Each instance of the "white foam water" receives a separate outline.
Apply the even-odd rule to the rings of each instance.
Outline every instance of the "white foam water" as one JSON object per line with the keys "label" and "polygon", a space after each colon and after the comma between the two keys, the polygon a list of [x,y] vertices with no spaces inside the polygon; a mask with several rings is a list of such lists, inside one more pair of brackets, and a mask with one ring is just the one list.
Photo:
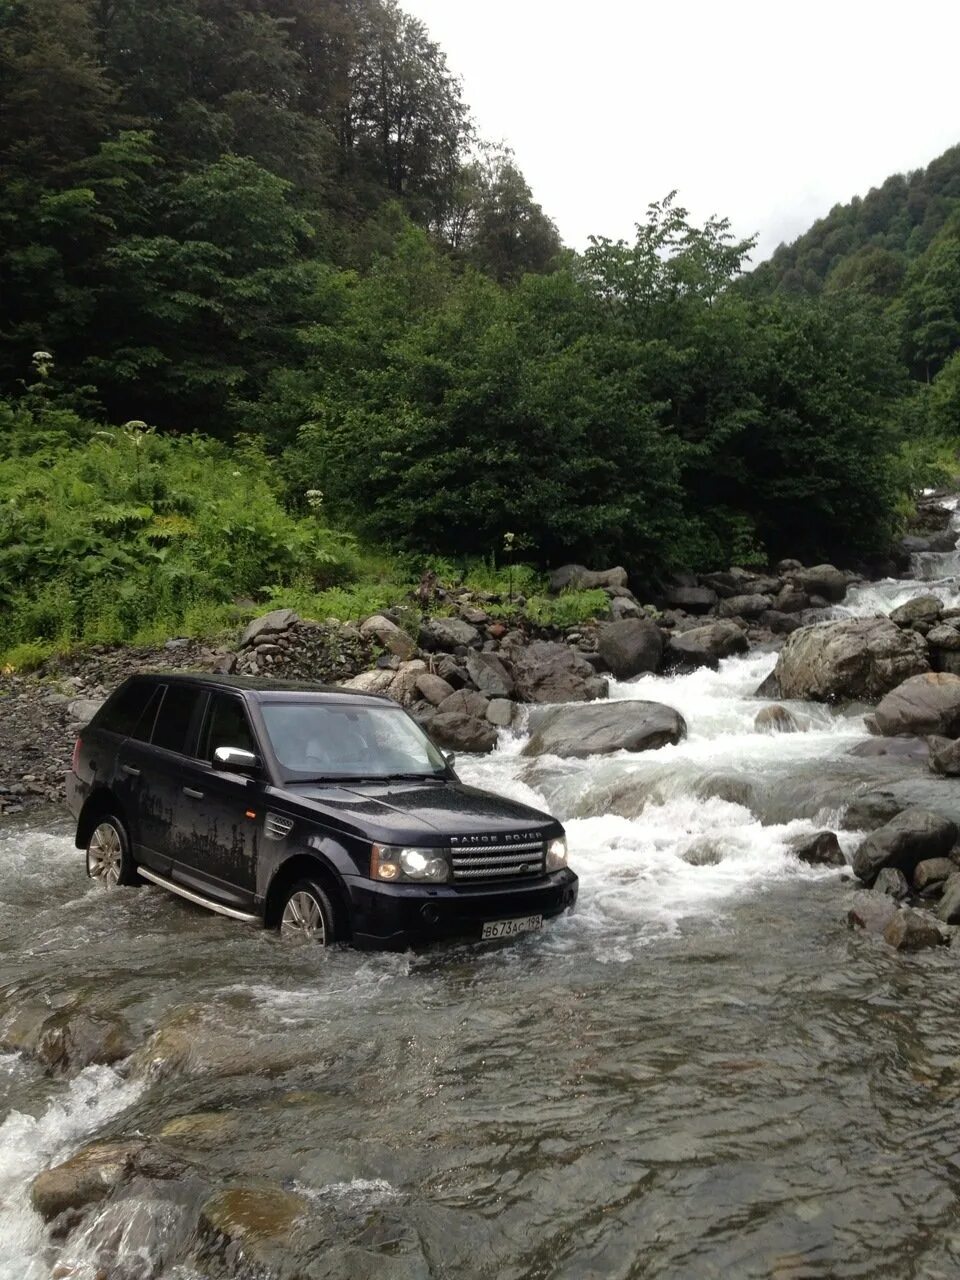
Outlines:
{"label": "white foam water", "polygon": [[45,1256],[46,1234],[42,1221],[30,1205],[29,1185],[39,1171],[62,1160],[86,1137],[134,1102],[143,1086],[126,1082],[110,1067],[86,1067],[38,1117],[13,1110],[0,1125],[0,1280],[49,1280],[50,1268]]}

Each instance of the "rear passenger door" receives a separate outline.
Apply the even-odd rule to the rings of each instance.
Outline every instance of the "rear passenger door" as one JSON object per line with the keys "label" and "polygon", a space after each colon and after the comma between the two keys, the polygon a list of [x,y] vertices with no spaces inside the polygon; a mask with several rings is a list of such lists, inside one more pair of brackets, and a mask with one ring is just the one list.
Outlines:
{"label": "rear passenger door", "polygon": [[152,706],[137,727],[136,734],[124,742],[119,753],[117,774],[119,789],[127,791],[127,799],[120,799],[131,819],[131,834],[137,859],[161,874],[168,876],[176,842],[175,820],[186,753],[195,741],[203,690],[197,685],[171,683],[158,686]]}
{"label": "rear passenger door", "polygon": [[219,691],[211,693],[205,707],[196,758],[184,764],[176,824],[179,832],[175,878],[201,893],[240,910],[252,905],[256,886],[256,862],[261,812],[262,780],[245,773],[236,773],[214,767],[214,751],[219,747],[233,747],[261,754],[241,696]]}

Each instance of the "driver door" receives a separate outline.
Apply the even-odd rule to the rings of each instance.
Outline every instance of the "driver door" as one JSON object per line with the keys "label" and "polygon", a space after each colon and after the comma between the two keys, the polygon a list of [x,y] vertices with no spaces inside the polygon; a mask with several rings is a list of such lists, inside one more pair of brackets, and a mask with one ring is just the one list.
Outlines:
{"label": "driver door", "polygon": [[202,894],[239,909],[249,909],[253,904],[256,885],[256,864],[262,816],[263,780],[249,774],[215,768],[214,753],[218,747],[234,747],[261,754],[241,698],[231,693],[215,692],[208,699],[198,740],[197,757],[186,764],[178,804],[178,826],[182,839],[172,877]]}

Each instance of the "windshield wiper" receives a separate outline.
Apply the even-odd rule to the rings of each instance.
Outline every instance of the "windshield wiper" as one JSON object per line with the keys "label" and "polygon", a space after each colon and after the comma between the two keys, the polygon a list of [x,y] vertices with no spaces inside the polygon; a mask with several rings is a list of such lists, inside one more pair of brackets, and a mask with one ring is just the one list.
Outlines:
{"label": "windshield wiper", "polygon": [[325,783],[329,782],[344,783],[372,782],[437,780],[448,776],[444,773],[439,772],[429,773],[403,772],[383,774],[329,774],[291,780],[297,783]]}

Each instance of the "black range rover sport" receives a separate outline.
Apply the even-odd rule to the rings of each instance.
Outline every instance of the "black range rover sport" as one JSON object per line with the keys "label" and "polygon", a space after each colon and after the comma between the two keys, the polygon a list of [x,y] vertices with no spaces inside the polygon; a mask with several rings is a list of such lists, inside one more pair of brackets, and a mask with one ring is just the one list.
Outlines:
{"label": "black range rover sport", "polygon": [[77,822],[76,844],[86,850],[88,875],[108,886],[134,884],[143,878],[222,914],[325,944],[348,940],[361,947],[400,948],[449,936],[491,940],[537,929],[577,901],[578,877],[568,868],[564,829],[547,814],[461,783],[447,759],[402,708],[388,698],[322,686],[214,676],[139,675],[121,684],[80,735],[67,781],[68,805]]}

